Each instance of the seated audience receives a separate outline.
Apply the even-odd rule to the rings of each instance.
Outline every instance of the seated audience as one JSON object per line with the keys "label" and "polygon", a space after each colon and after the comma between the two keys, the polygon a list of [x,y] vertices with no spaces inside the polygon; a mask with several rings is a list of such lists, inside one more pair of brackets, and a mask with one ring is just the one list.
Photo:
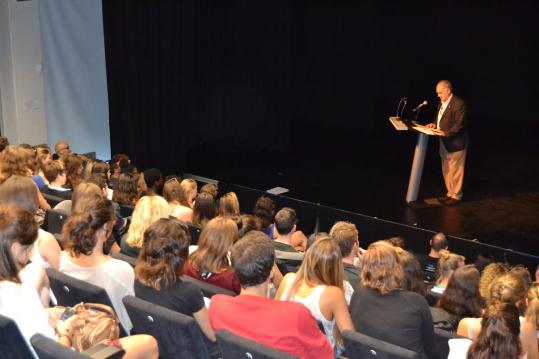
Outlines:
{"label": "seated audience", "polygon": [[293,252],[304,251],[307,243],[307,239],[301,231],[296,236],[297,224],[297,219],[295,210],[291,208],[285,207],[283,209],[279,210],[275,216],[275,237],[274,244],[276,251],[277,258],[281,258],[280,252]]}
{"label": "seated audience", "polygon": [[196,198],[198,193],[197,188],[197,182],[192,179],[188,178],[181,181],[182,193],[182,197],[181,204],[187,207],[192,208],[194,207],[194,203],[195,199]]}
{"label": "seated audience", "polygon": [[193,209],[189,206],[187,206],[188,202],[186,194],[183,189],[181,184],[176,178],[172,178],[167,180],[163,188],[163,196],[168,203],[169,207],[169,215],[178,219],[185,222],[193,222]]}
{"label": "seated audience", "polygon": [[426,297],[429,305],[434,306],[443,293],[445,289],[450,278],[455,270],[459,267],[465,264],[465,259],[463,256],[453,253],[452,253],[447,250],[441,250],[440,255],[438,267],[438,276],[436,281],[434,285],[429,286]]}
{"label": "seated audience", "polygon": [[73,193],[71,200],[65,200],[57,204],[53,209],[58,210],[68,215],[70,215],[75,204],[79,199],[90,194],[102,196],[103,192],[96,184],[83,182],[83,183],[79,184]]}
{"label": "seated audience", "polygon": [[238,237],[239,239],[246,235],[249,232],[253,230],[258,230],[258,227],[255,219],[253,215],[243,214],[238,217],[237,217],[235,221],[237,225],[238,229]]}
{"label": "seated audience", "polygon": [[145,230],[150,227],[151,224],[159,219],[169,217],[169,209],[167,201],[160,196],[154,195],[152,196],[145,196],[140,199],[134,209],[131,219],[131,223],[127,232],[121,239],[121,252],[134,258],[138,257],[140,249],[143,243],[143,238]]}
{"label": "seated audience", "polygon": [[430,308],[433,320],[434,327],[440,329],[452,332],[456,332],[459,321],[465,317],[480,317],[483,307],[483,301],[479,291],[479,281],[480,275],[478,270],[472,265],[466,265],[456,269],[448,282],[447,287],[435,306]]}
{"label": "seated audience", "polygon": [[539,283],[534,282],[529,289],[527,295],[527,307],[525,315],[525,320],[537,329],[538,337],[539,339]]}
{"label": "seated audience", "polygon": [[383,241],[379,241],[371,244],[363,256],[362,264],[361,279],[355,289],[350,306],[354,326],[360,332],[373,337],[411,350],[418,353],[422,357],[433,358],[437,357],[432,319],[426,299],[416,293],[402,290],[404,275],[396,249],[388,243]]}
{"label": "seated audience", "polygon": [[113,194],[112,200],[120,205],[125,206],[135,206],[139,198],[137,188],[136,180],[134,176],[130,174],[120,174],[116,185]]}
{"label": "seated audience", "polygon": [[135,269],[135,293],[137,297],[181,313],[194,317],[206,337],[211,341],[215,341],[215,335],[209,323],[208,312],[204,302],[203,294],[195,284],[180,279],[187,261],[190,236],[187,227],[174,218],[163,218],[153,223],[145,232],[143,245]]}
{"label": "seated audience", "polygon": [[239,296],[233,297],[222,295],[215,295],[212,299],[209,310],[210,316],[210,322],[214,330],[225,329],[246,338],[291,354],[303,359],[312,358],[333,358],[333,352],[328,341],[319,328],[312,314],[301,304],[288,301],[276,301],[268,297],[272,280],[275,256],[273,245],[267,236],[257,231],[251,231],[234,245],[231,252],[231,261],[241,284],[241,292]]}
{"label": "seated audience", "polygon": [[416,256],[421,265],[421,267],[424,273],[424,277],[426,281],[431,283],[435,282],[437,276],[438,268],[438,263],[440,256],[440,250],[448,250],[448,241],[445,235],[441,232],[435,234],[429,241],[430,246],[430,250],[428,254],[417,254]]}
{"label": "seated audience", "polygon": [[271,239],[275,239],[274,234],[274,227],[275,205],[274,201],[270,197],[266,196],[261,196],[257,201],[254,208],[253,213],[258,225],[259,230],[267,234]]}
{"label": "seated audience", "polygon": [[219,216],[229,216],[234,217],[240,215],[240,205],[237,196],[234,192],[228,192],[222,196],[219,200]]}
{"label": "seated audience", "polygon": [[66,183],[64,187],[70,189],[74,191],[78,185],[82,182],[83,160],[80,156],[74,154],[70,154],[63,158],[63,162],[66,173],[67,179]]}
{"label": "seated audience", "polygon": [[218,196],[218,188],[217,184],[211,183],[205,183],[200,189],[200,193],[207,193],[211,195],[214,199],[215,200]]}
{"label": "seated audience", "polygon": [[340,333],[344,330],[354,330],[345,295],[344,287],[345,283],[341,256],[339,247],[332,238],[328,237],[317,241],[309,248],[297,273],[289,273],[284,277],[276,294],[275,299],[288,300],[304,304],[311,312],[317,321],[322,323],[325,333],[336,354],[340,354],[344,350]]}
{"label": "seated audience", "polygon": [[337,221],[332,227],[329,234],[336,242],[340,249],[342,257],[344,273],[346,278],[351,285],[354,286],[358,283],[360,273],[359,268],[354,265],[354,260],[360,256],[359,232],[353,223],[342,221]]}
{"label": "seated audience", "polygon": [[141,177],[144,182],[145,187],[143,195],[150,195],[148,196],[157,195],[161,195],[163,187],[164,182],[162,174],[160,170],[156,168],[151,168],[144,171]]}
{"label": "seated audience", "polygon": [[127,331],[131,330],[132,325],[126,310],[122,302],[123,297],[127,295],[134,295],[134,273],[132,267],[126,262],[112,258],[104,253],[103,248],[110,239],[114,222],[114,212],[111,201],[101,196],[88,196],[80,200],[89,202],[79,205],[85,208],[85,212],[73,212],[64,225],[62,233],[65,245],[65,250],[62,254],[60,262],[60,270],[69,275],[88,282],[105,289],[111,301],[121,323]]}
{"label": "seated audience", "polygon": [[[62,345],[71,346],[70,332],[73,330],[74,320],[62,320],[61,316],[64,311],[58,308],[43,308],[35,289],[20,280],[20,270],[26,266],[30,257],[29,250],[34,247],[34,242],[37,237],[38,227],[31,213],[17,207],[0,205],[0,266],[0,314],[9,317],[15,321],[22,335],[28,344],[32,352],[34,352],[29,342],[31,337],[38,333],[57,341]],[[124,358],[158,358],[158,348],[156,340],[148,335],[136,335],[119,339],[118,343],[125,351]],[[105,344],[116,345],[110,342]]]}
{"label": "seated audience", "polygon": [[216,203],[214,197],[208,193],[202,192],[197,195],[194,205],[193,210],[193,219],[192,223],[202,228],[206,225],[208,221],[209,221],[217,216],[217,210]]}
{"label": "seated audience", "polygon": [[36,167],[36,171],[34,176],[32,176],[38,187],[41,191],[47,184],[48,186],[49,182],[44,174],[45,169],[48,163],[52,161],[52,157],[51,153],[49,149],[44,147],[36,147],[35,150]]}
{"label": "seated audience", "polygon": [[481,274],[479,288],[480,293],[482,297],[486,299],[489,295],[490,291],[490,285],[495,282],[497,278],[505,274],[509,271],[509,266],[504,263],[497,262],[489,264],[485,267]]}
{"label": "seated audience", "polygon": [[233,244],[238,238],[238,229],[235,222],[232,219],[223,217],[216,217],[208,222],[200,234],[197,250],[191,254],[185,269],[185,274],[199,280],[207,282],[238,293],[240,292],[240,285],[238,279],[229,263],[228,254]]}
{"label": "seated audience", "polygon": [[72,196],[72,190],[68,189],[64,187],[66,183],[67,179],[66,172],[61,162],[57,161],[52,161],[45,165],[44,175],[49,184],[40,190],[44,193],[59,197],[68,200],[70,200]]}
{"label": "seated audience", "polygon": [[[520,277],[514,274],[508,273],[497,278],[492,284],[489,289],[489,294],[486,301],[488,305],[508,304],[516,306],[517,310],[517,315],[524,316],[526,309],[526,300],[527,292],[525,283]],[[520,343],[521,351],[519,354],[522,356],[526,355],[526,359],[535,359],[539,358],[537,335],[535,324],[527,321],[522,317],[520,321]],[[457,330],[457,334],[468,338],[475,342],[482,331],[483,331],[481,318],[463,318],[459,323]]]}
{"label": "seated audience", "polygon": [[62,140],[56,143],[54,149],[55,147],[55,158],[53,159],[57,160],[59,159],[63,161],[64,158],[72,153],[70,147],[70,146],[66,141]]}
{"label": "seated audience", "polygon": [[400,262],[403,269],[404,275],[404,282],[403,289],[417,293],[425,297],[427,288],[425,283],[423,280],[423,272],[420,264],[417,260],[415,256],[409,252],[400,248],[401,247],[396,247]]}
{"label": "seated audience", "polygon": [[483,358],[502,358],[521,359],[528,358],[522,347],[519,339],[520,331],[520,327],[518,310],[514,304],[504,303],[495,303],[487,308],[481,319],[481,328],[477,337],[473,342],[469,339],[453,339],[449,340],[450,351],[448,359]]}

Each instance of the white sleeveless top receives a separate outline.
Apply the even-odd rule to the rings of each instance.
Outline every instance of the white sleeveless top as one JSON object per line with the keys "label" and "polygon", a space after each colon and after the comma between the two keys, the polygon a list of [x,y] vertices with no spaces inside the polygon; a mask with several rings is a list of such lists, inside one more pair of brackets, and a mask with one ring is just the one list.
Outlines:
{"label": "white sleeveless top", "polygon": [[[335,347],[335,339],[333,333],[335,325],[335,318],[331,321],[326,319],[321,312],[320,307],[320,299],[322,294],[324,290],[327,286],[323,285],[318,285],[305,297],[295,295],[290,299],[295,302],[301,303],[308,309],[318,322],[322,323],[325,333],[332,347]],[[293,281],[289,281],[287,286],[283,292],[279,300],[284,300],[287,298],[290,287]]]}

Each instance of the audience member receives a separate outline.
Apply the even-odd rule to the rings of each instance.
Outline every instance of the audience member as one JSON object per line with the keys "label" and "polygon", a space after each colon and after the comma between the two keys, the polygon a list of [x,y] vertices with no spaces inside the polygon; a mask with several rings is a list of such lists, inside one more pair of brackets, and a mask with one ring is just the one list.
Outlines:
{"label": "audience member", "polygon": [[82,182],[83,161],[80,156],[73,154],[69,154],[63,158],[63,162],[66,173],[67,179],[65,187],[70,189],[74,191],[78,185]]}
{"label": "audience member", "polygon": [[258,230],[258,227],[255,219],[254,216],[247,214],[243,214],[238,217],[237,217],[235,221],[237,225],[238,229],[238,238],[240,239],[246,235],[249,232],[253,230]]}
{"label": "audience member", "polygon": [[403,250],[407,250],[408,249],[406,241],[403,237],[399,236],[394,236],[396,237],[393,237],[386,239],[386,241],[395,247]]}
{"label": "audience member", "polygon": [[418,353],[422,357],[433,358],[437,356],[436,352],[432,319],[428,305],[424,298],[416,293],[402,290],[404,275],[397,252],[393,246],[383,240],[371,244],[363,256],[362,264],[361,279],[355,289],[350,306],[353,322],[358,331],[365,334],[411,350]]}
{"label": "audience member", "polygon": [[275,239],[276,237],[274,230],[275,202],[268,196],[261,196],[257,201],[254,208],[253,213],[258,225],[259,230],[267,234],[271,239]]}
{"label": "audience member", "polygon": [[404,275],[403,289],[417,293],[421,295],[425,297],[427,288],[423,279],[423,272],[420,264],[417,260],[414,255],[407,251],[399,247],[396,247],[400,262],[403,269]]}
{"label": "audience member", "polygon": [[145,186],[143,195],[161,195],[164,182],[162,174],[160,170],[156,168],[151,168],[144,171],[142,176]]}
{"label": "audience member", "polygon": [[321,332],[313,316],[302,304],[286,301],[276,301],[268,297],[272,280],[275,256],[273,245],[266,235],[257,231],[251,231],[233,246],[231,254],[232,264],[241,284],[241,293],[236,297],[221,295],[215,295],[212,299],[209,311],[211,324],[214,330],[223,328],[231,331],[238,335],[291,354],[303,359],[312,358],[333,358],[333,352],[326,338]]}
{"label": "audience member", "polygon": [[[489,288],[489,294],[487,298],[487,302],[488,306],[503,304],[508,304],[516,306],[517,310],[516,315],[524,315],[526,308],[526,297],[527,295],[526,286],[522,278],[514,274],[508,273],[497,278]],[[528,359],[537,359],[539,355],[536,326],[522,318],[520,321],[520,345],[522,349],[520,355],[524,356]],[[459,323],[457,330],[457,334],[472,339],[470,340],[476,341],[478,337],[483,331],[481,318],[463,318]]]}
{"label": "audience member", "polygon": [[539,339],[539,329],[538,331],[539,325],[539,283],[535,282],[531,286],[528,291],[527,296],[527,307],[525,315],[525,320],[534,326],[538,334]]}
{"label": "audience member", "polygon": [[[34,181],[38,184],[38,187],[41,191],[47,184],[48,186],[49,182],[44,174],[46,165],[53,160],[49,149],[44,147],[36,147],[35,151],[36,163],[36,176],[40,176],[38,180],[37,177],[33,176]],[[38,182],[42,183],[41,187]]]}
{"label": "audience member", "polygon": [[140,249],[143,243],[143,238],[145,230],[150,227],[151,224],[159,219],[168,217],[169,209],[168,204],[164,198],[156,195],[142,197],[137,203],[132,214],[131,221],[128,231],[121,239],[121,252],[134,258],[138,257]]}
{"label": "audience member", "polygon": [[466,265],[456,269],[450,279],[446,289],[435,306],[430,308],[433,319],[434,327],[440,329],[452,332],[456,332],[459,321],[465,317],[480,317],[483,307],[483,301],[479,292],[479,281],[480,275],[478,270],[472,265]]}
{"label": "audience member", "polygon": [[436,281],[434,285],[429,286],[426,297],[428,302],[430,306],[434,306],[445,290],[447,284],[453,273],[457,268],[465,264],[465,259],[463,256],[450,252],[447,250],[442,249],[440,252],[440,256],[438,266],[438,276]]}
{"label": "audience member", "polygon": [[345,283],[340,249],[333,239],[329,237],[315,242],[306,253],[305,257],[297,273],[288,273],[283,279],[275,297],[281,300],[290,300],[304,304],[311,312],[317,321],[322,323],[326,336],[337,355],[343,352],[342,340],[340,334],[343,330],[354,330],[345,295]]}
{"label": "audience member", "polygon": [[[277,235],[273,243],[276,251],[283,252],[297,252],[292,243],[292,236],[296,229],[297,218],[295,211],[291,208],[285,207],[277,212],[275,216],[275,228]],[[277,258],[279,258],[279,254],[277,252]]]}
{"label": "audience member", "polygon": [[337,221],[332,227],[329,234],[337,243],[341,252],[343,263],[344,273],[349,283],[354,287],[358,282],[360,273],[359,268],[354,265],[354,260],[360,256],[359,232],[353,223],[342,221]]}
{"label": "audience member", "polygon": [[163,188],[163,197],[167,200],[169,207],[169,215],[178,219],[185,222],[193,222],[193,210],[190,206],[186,206],[187,202],[186,196],[181,184],[176,178],[172,178],[167,180]]}
{"label": "audience member", "polygon": [[206,225],[208,221],[216,217],[218,213],[214,197],[208,193],[202,192],[197,195],[194,205],[193,210],[193,224],[194,224],[202,228]]}
{"label": "audience member", "polygon": [[202,331],[209,340],[215,341],[215,335],[210,325],[208,317],[208,311],[205,305],[203,295],[199,288],[194,284],[180,279],[187,261],[190,236],[187,227],[174,218],[162,218],[153,223],[144,233],[144,242],[135,269],[135,284],[134,289],[137,297],[192,317],[196,320]]}
{"label": "audience member", "polygon": [[135,206],[139,198],[137,188],[136,180],[134,176],[130,174],[120,174],[117,181],[117,184],[114,190],[112,200],[120,205],[127,206]]}
{"label": "audience member", "polygon": [[423,254],[417,254],[416,256],[421,265],[424,275],[425,280],[430,283],[435,282],[437,276],[438,268],[438,263],[440,256],[440,250],[448,250],[448,241],[445,235],[441,232],[435,234],[429,241],[430,246],[430,250],[427,255]]}
{"label": "audience member", "polygon": [[197,183],[194,179],[187,178],[181,181],[182,191],[183,197],[182,195],[181,204],[189,208],[193,208],[195,199],[196,198],[198,193],[197,190]]}
{"label": "audience member", "polygon": [[103,194],[102,190],[94,183],[87,183],[83,182],[77,186],[71,197],[71,200],[65,200],[57,204],[53,209],[58,210],[70,216],[72,209],[78,201],[81,198],[88,195],[95,195],[102,196]]}
{"label": "audience member", "polygon": [[64,187],[67,181],[66,172],[62,163],[58,161],[51,161],[45,165],[44,175],[47,180],[49,184],[40,190],[44,193],[59,197],[67,200],[71,199],[72,195],[72,191]]}
{"label": "audience member", "polygon": [[489,295],[490,291],[490,285],[499,277],[505,274],[509,271],[509,266],[503,263],[496,262],[490,264],[486,266],[481,274],[479,288],[480,293],[482,297],[486,299]]}
{"label": "audience member", "polygon": [[190,276],[196,279],[204,281],[238,293],[240,292],[240,284],[234,272],[229,263],[228,254],[233,244],[238,238],[238,229],[236,224],[232,219],[224,217],[216,217],[208,222],[200,234],[197,250],[192,253],[185,268],[185,274]]}
{"label": "audience member", "polygon": [[127,331],[131,330],[132,324],[122,301],[123,297],[127,295],[134,295],[134,272],[130,265],[126,262],[112,258],[104,253],[103,249],[105,244],[110,238],[114,221],[114,212],[111,201],[101,196],[82,197],[81,201],[89,201],[84,206],[86,212],[76,212],[71,214],[64,225],[62,233],[65,245],[65,250],[62,254],[60,262],[60,270],[69,275],[96,285],[105,289],[111,301],[121,323]]}
{"label": "audience member", "polygon": [[479,253],[476,258],[474,264],[479,271],[481,273],[482,273],[486,266],[494,262],[495,262],[495,260],[494,256],[490,253]]}
{"label": "audience member", "polygon": [[234,192],[228,192],[222,196],[219,200],[219,216],[230,216],[234,217],[240,215],[240,205],[237,197]]}
{"label": "audience member", "polygon": [[59,159],[61,160],[72,153],[71,152],[70,146],[66,141],[62,140],[56,143],[54,149],[55,147],[55,152],[56,158],[54,159]]}
{"label": "audience member", "polygon": [[211,183],[205,183],[200,189],[200,193],[207,193],[211,195],[214,199],[215,200],[218,196],[218,188],[217,184]]}

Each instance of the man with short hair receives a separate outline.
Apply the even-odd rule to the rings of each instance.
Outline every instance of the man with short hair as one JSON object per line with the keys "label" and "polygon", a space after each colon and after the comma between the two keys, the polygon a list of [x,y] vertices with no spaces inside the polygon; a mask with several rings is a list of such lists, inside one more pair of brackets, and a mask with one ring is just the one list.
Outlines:
{"label": "man with short hair", "polygon": [[277,237],[274,241],[275,250],[289,252],[296,252],[292,244],[292,235],[296,230],[296,226],[297,220],[296,213],[294,209],[288,207],[284,207],[276,213],[274,218],[275,226],[275,230],[277,233]]}
{"label": "man with short hair", "polygon": [[466,156],[468,144],[468,139],[466,115],[466,107],[464,101],[452,93],[453,85],[447,80],[440,80],[436,86],[436,92],[440,100],[438,107],[437,115],[434,122],[427,125],[427,127],[440,130],[441,133],[439,154],[441,158],[444,181],[447,189],[447,194],[438,199],[446,205],[453,205],[459,203],[462,199],[462,191]]}
{"label": "man with short hair", "polygon": [[440,251],[443,249],[448,249],[448,241],[444,233],[439,232],[435,234],[431,239],[429,243],[431,248],[428,255],[423,254],[419,255],[416,255],[416,257],[420,263],[423,271],[425,280],[429,282],[434,282],[436,279],[438,267],[438,261],[440,257]]}
{"label": "man with short hair", "polygon": [[61,140],[62,141],[58,141],[55,145],[55,155],[56,153],[55,159],[62,159],[71,153],[70,145],[65,141]]}
{"label": "man with short hair", "polygon": [[72,190],[63,187],[65,184],[67,179],[66,176],[66,172],[63,165],[58,161],[51,161],[46,164],[44,171],[44,175],[50,185],[45,185],[41,191],[46,194],[48,194],[62,198],[68,200],[70,200],[72,196]]}
{"label": "man with short hair", "polygon": [[359,232],[353,223],[342,221],[337,221],[330,230],[330,235],[337,243],[341,252],[344,272],[347,280],[353,287],[358,283],[360,274],[359,268],[354,265],[354,260],[360,256]]}
{"label": "man with short hair", "polygon": [[151,168],[143,171],[144,180],[146,184],[147,188],[145,195],[161,195],[164,182],[162,174],[160,170],[156,168]]}
{"label": "man with short hair", "polygon": [[273,244],[266,234],[259,231],[251,231],[235,243],[231,251],[231,262],[241,285],[241,294],[235,297],[224,295],[213,295],[209,310],[209,318],[213,330],[226,329],[238,335],[288,353],[301,358],[333,358],[333,351],[326,337],[319,328],[315,319],[310,312],[303,304],[289,301],[278,301],[268,297],[271,286],[275,256]]}

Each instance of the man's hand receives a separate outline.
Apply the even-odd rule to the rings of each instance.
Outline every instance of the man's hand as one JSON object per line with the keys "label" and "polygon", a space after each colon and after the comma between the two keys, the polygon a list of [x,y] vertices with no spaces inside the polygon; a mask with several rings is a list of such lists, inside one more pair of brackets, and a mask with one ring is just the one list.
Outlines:
{"label": "man's hand", "polygon": [[434,123],[430,123],[425,126],[430,129],[434,129],[436,128],[436,124]]}

